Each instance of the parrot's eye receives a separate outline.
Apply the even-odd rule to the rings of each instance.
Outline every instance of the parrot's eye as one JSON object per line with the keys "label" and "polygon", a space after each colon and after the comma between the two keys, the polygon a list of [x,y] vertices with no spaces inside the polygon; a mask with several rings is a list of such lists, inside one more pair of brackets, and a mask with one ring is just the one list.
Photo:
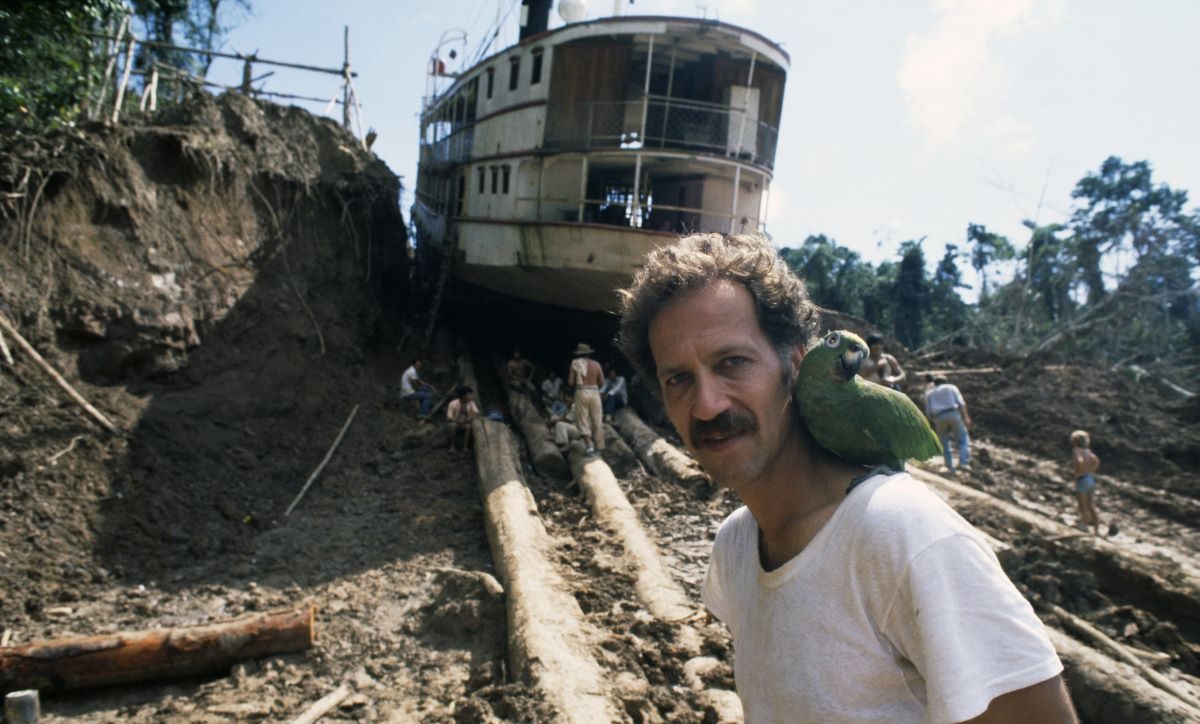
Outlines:
{"label": "parrot's eye", "polygon": [[840,340],[840,335],[835,332],[828,335],[825,340],[826,345],[832,348],[838,347]]}

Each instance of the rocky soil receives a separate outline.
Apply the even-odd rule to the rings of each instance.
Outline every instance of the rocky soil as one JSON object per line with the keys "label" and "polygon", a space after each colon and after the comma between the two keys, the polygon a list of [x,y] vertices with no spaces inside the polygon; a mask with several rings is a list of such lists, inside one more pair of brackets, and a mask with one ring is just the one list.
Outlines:
{"label": "rocky soil", "polygon": [[[345,681],[354,691],[327,720],[548,721],[560,715],[507,671],[505,597],[497,591],[473,459],[447,450],[445,431],[396,399],[399,375],[423,342],[420,300],[413,301],[395,176],[337,127],[297,111],[232,97],[205,99],[137,125],[0,139],[0,310],[87,398],[124,429],[122,437],[104,434],[20,351],[13,365],[0,364],[0,632],[12,645],[56,637],[201,623],[311,602],[318,607],[318,642],[309,652],[247,662],[211,678],[44,695],[47,720],[227,721],[288,719]],[[1076,520],[1068,466],[1070,430],[1088,428],[1101,458],[1100,515],[1118,528],[1113,544],[1146,557],[1164,582],[1199,575],[1200,417],[1196,407],[1119,371],[985,357],[963,351],[935,358],[900,357],[914,379],[925,370],[946,370],[964,391],[975,421],[976,470],[958,481],[1070,526]],[[540,477],[527,462],[523,470],[573,593],[598,640],[597,655],[625,721],[707,721],[716,717],[696,694],[675,624],[653,620],[639,602],[622,552],[569,484]],[[1130,591],[1106,572],[1088,536],[1049,542],[982,507],[963,503],[962,514],[1013,549],[1008,572],[1037,603],[1065,607],[1131,647],[1167,655],[1158,668],[1187,688],[1200,678],[1200,622],[1152,591]],[[712,535],[738,501],[708,487],[682,488],[635,468],[620,482],[674,575],[695,599]],[[540,369],[566,367],[565,348],[540,346],[539,337],[476,329],[466,314],[451,319],[428,351],[430,377],[444,391],[456,380],[454,337],[470,341],[484,409],[506,412],[491,366],[498,339],[521,344]],[[732,689],[732,650],[726,630],[715,622],[699,629],[711,666],[701,674],[706,686]],[[282,514],[322,458],[355,404],[360,411],[328,466],[290,517]]]}

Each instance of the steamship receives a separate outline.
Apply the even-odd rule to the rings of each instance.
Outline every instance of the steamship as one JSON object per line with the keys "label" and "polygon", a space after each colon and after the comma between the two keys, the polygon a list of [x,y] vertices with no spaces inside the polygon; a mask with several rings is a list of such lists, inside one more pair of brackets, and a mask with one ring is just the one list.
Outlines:
{"label": "steamship", "polygon": [[518,42],[455,73],[447,68],[467,42],[462,31],[448,31],[431,54],[421,115],[419,167],[411,216],[418,258],[424,267],[449,264],[445,272],[459,283],[528,301],[575,310],[612,311],[617,303],[616,289],[627,284],[650,250],[687,232],[764,232],[789,57],[778,45],[753,31],[712,20],[658,16],[613,16],[585,21],[582,0],[563,0],[558,7],[564,24],[549,30],[551,0],[523,0]]}

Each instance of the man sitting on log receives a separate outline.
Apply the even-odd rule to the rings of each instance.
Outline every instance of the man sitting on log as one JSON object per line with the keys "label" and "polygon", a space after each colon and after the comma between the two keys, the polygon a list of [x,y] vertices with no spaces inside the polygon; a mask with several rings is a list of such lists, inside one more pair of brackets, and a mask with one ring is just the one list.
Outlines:
{"label": "man sitting on log", "polygon": [[1063,668],[1039,618],[1004,573],[985,539],[937,496],[906,474],[849,464],[815,444],[799,417],[791,392],[799,362],[818,338],[817,309],[771,243],[763,237],[701,234],[651,252],[623,299],[620,344],[644,378],[657,381],[669,419],[715,484],[734,490],[745,504],[724,521],[715,540],[701,596],[710,611],[729,625],[735,645],[735,678],[747,721],[889,721],[1076,722],[1060,673]]}
{"label": "man sitting on log", "polygon": [[472,429],[471,423],[480,415],[479,408],[471,398],[473,391],[471,387],[463,385],[456,389],[456,398],[447,405],[447,419],[449,424],[450,440],[449,451],[452,453],[456,451],[456,443],[460,433],[463,437],[462,451],[466,452],[471,443]]}

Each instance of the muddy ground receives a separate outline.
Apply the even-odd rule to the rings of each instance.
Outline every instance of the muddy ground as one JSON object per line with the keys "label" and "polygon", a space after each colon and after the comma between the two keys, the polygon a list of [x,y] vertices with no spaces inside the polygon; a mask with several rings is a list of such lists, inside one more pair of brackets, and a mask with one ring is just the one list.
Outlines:
{"label": "muddy ground", "polygon": [[[488,580],[493,573],[473,459],[447,450],[445,431],[396,399],[399,376],[423,342],[422,302],[410,293],[393,177],[337,127],[234,98],[199,102],[184,117],[155,118],[140,129],[90,129],[39,141],[42,157],[28,150],[28,139],[8,139],[0,174],[8,192],[31,194],[5,206],[0,251],[5,286],[0,309],[83,394],[126,431],[120,438],[104,434],[23,354],[0,368],[0,629],[12,645],[48,638],[219,621],[250,612],[314,603],[318,608],[318,641],[311,651],[245,663],[212,678],[45,695],[47,720],[224,721],[288,719],[345,681],[355,690],[327,720],[459,721],[548,721],[557,716],[535,691],[509,677],[505,655],[505,607]],[[1119,529],[1112,542],[1148,557],[1164,578],[1198,574],[1200,415],[1155,385],[1118,371],[989,357],[961,349],[933,359],[900,355],[914,380],[925,369],[949,370],[966,395],[974,419],[975,471],[959,481],[1067,524],[1076,522],[1069,480],[1069,431],[1090,429],[1101,460],[1100,515]],[[576,599],[599,638],[598,656],[626,721],[703,721],[713,716],[689,687],[673,626],[650,618],[638,601],[622,553],[567,482],[542,478],[526,461],[524,471]],[[1052,544],[1014,528],[988,509],[967,506],[962,514],[1016,550],[1008,573],[1038,602],[1061,604],[1132,647],[1169,655],[1160,668],[1186,687],[1200,682],[1199,624],[1154,599],[1114,587],[1095,567],[1087,536]],[[637,470],[620,481],[675,576],[695,599],[712,535],[737,500],[710,488],[683,488]],[[470,341],[484,410],[506,411],[492,368],[495,339],[457,316],[432,343],[426,370],[443,391],[456,379],[454,337]],[[708,686],[733,688],[728,632],[716,623],[701,628],[705,652],[720,664],[705,675]],[[282,516],[356,404],[360,411],[327,468],[290,516]],[[565,367],[565,356],[529,337],[527,351],[540,367]],[[29,204],[39,182],[20,184],[26,168],[50,169],[37,207]]]}

